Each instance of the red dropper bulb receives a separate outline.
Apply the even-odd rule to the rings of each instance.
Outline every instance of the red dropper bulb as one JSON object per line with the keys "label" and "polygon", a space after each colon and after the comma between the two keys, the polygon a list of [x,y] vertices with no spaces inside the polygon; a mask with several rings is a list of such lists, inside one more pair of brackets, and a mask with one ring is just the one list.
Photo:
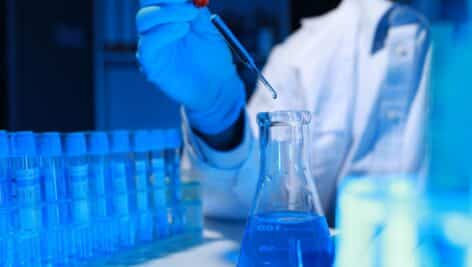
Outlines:
{"label": "red dropper bulb", "polygon": [[208,5],[210,1],[211,0],[193,0],[194,5],[200,8],[202,8],[208,6]]}

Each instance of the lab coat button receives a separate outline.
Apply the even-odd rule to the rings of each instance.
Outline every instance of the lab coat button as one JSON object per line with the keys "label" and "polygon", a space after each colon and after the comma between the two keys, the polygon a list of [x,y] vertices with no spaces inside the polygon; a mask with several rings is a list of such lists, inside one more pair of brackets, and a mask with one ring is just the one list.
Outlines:
{"label": "lab coat button", "polygon": [[407,44],[403,43],[399,43],[394,49],[396,57],[397,56],[401,58],[405,58],[409,56],[411,53],[411,49],[408,48]]}
{"label": "lab coat button", "polygon": [[387,110],[385,114],[386,118],[390,121],[394,121],[396,122],[401,120],[403,116],[402,117],[402,112],[395,110]]}

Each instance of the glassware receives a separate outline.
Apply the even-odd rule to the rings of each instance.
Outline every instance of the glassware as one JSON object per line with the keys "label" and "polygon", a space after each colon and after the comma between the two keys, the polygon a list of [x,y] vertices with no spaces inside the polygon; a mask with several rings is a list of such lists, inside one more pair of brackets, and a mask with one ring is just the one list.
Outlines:
{"label": "glassware", "polygon": [[64,164],[62,156],[63,151],[62,147],[60,134],[56,132],[50,132],[37,135],[41,183],[43,220],[44,224],[41,230],[41,249],[43,266],[65,266],[69,265],[67,247],[67,214],[66,189],[64,170]]}
{"label": "glassware", "polygon": [[468,267],[472,266],[472,231],[472,223],[471,200],[469,195],[455,192],[445,192],[439,193],[435,192],[424,196],[421,207],[423,215],[419,221],[419,238],[421,242],[418,247],[418,251],[421,263],[421,266],[434,267],[448,266],[463,267]]}
{"label": "glassware", "polygon": [[94,253],[98,255],[108,255],[113,253],[117,250],[118,242],[117,226],[113,217],[111,198],[111,185],[109,152],[109,142],[108,135],[104,132],[92,132],[87,135],[87,149],[89,165],[89,179],[91,203],[91,213],[93,217],[93,222],[92,231],[94,236],[93,245]]}
{"label": "glassware", "polygon": [[89,188],[89,166],[87,156],[86,138],[84,133],[77,132],[65,135],[64,142],[65,156],[64,160],[65,164],[66,184],[66,194],[68,195],[69,223],[68,246],[67,250],[69,254],[70,260],[74,263],[85,262],[93,256],[93,237],[91,232],[92,228],[91,203],[91,196]]}
{"label": "glassware", "polygon": [[134,132],[131,139],[132,140],[133,158],[133,169],[134,181],[133,190],[135,195],[136,203],[137,227],[137,235],[138,243],[142,244],[153,241],[153,220],[152,207],[150,201],[150,194],[149,167],[149,161],[148,157],[150,136],[148,132],[142,130]]}
{"label": "glassware", "polygon": [[12,225],[11,192],[12,180],[9,171],[8,161],[10,154],[8,143],[8,134],[4,131],[0,131],[0,266],[11,266],[13,249],[12,238]]}
{"label": "glassware", "polygon": [[341,185],[338,204],[337,225],[341,233],[337,239],[336,260],[336,267],[355,267],[392,266],[414,267],[421,266],[418,253],[418,248],[420,241],[418,234],[418,219],[423,216],[422,211],[419,207],[416,178],[407,176],[393,175],[377,175],[358,177],[346,177]]}
{"label": "glassware", "polygon": [[182,192],[180,168],[181,162],[182,132],[177,128],[172,129],[167,129],[165,132],[165,149],[166,175],[168,178],[169,204],[171,212],[171,227],[173,233],[178,234],[183,232],[184,218],[184,210],[182,206]]}
{"label": "glassware", "polygon": [[465,85],[472,82],[472,77],[468,71],[472,66],[472,20],[470,16],[459,16],[460,12],[470,13],[471,1],[463,1],[459,5],[468,5],[469,9],[465,8],[454,9],[450,7],[459,4],[452,1],[441,3],[431,4],[442,11],[442,16],[433,18],[430,29],[434,47],[432,55],[429,96],[429,111],[428,148],[429,152],[427,169],[428,173],[422,210],[426,214],[421,218],[419,232],[421,243],[419,248],[422,266],[435,267],[443,266],[472,267],[472,199],[472,166],[470,162],[470,136],[472,136],[472,119],[469,115],[472,109],[469,101],[472,93]]}
{"label": "glassware", "polygon": [[40,237],[40,231],[42,227],[41,200],[41,195],[39,165],[37,157],[36,140],[34,133],[30,132],[18,132],[10,135],[10,147],[12,154],[10,165],[13,181],[11,191],[13,199],[13,206],[14,234],[15,238],[14,247],[14,255],[15,266],[41,266]]}
{"label": "glassware", "polygon": [[417,191],[417,184],[414,178],[397,175],[386,177],[371,176],[367,177],[347,177],[340,187],[338,218],[338,226],[341,232],[337,240],[336,267],[400,266],[405,267],[439,267],[444,266],[467,267],[472,266],[472,235],[468,229],[472,229],[472,214],[470,208],[470,198],[466,195],[454,192],[424,194]]}
{"label": "glassware", "polygon": [[110,146],[111,150],[110,159],[110,167],[112,199],[112,206],[118,230],[119,245],[123,248],[130,248],[136,246],[136,229],[135,210],[133,204],[133,177],[132,172],[131,145],[128,131],[115,131],[110,134]]}
{"label": "glassware", "polygon": [[301,111],[283,111],[271,113],[260,113],[257,118],[260,129],[260,174],[256,194],[243,241],[238,265],[239,267],[276,266],[284,267],[297,266],[313,267],[331,266],[333,262],[334,252],[333,244],[327,223],[322,210],[316,189],[315,181],[310,171],[309,128],[311,117],[309,112]]}
{"label": "glassware", "polygon": [[149,155],[150,159],[149,163],[151,176],[150,179],[150,191],[154,221],[155,233],[156,239],[163,239],[171,235],[169,222],[166,177],[166,167],[164,147],[166,142],[164,132],[160,130],[155,130],[150,132],[151,146]]}

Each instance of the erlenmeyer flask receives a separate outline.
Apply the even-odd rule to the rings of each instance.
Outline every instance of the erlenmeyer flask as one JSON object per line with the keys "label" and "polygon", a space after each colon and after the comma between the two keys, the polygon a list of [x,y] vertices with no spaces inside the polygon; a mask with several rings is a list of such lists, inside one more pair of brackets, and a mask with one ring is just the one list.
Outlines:
{"label": "erlenmeyer flask", "polygon": [[257,118],[260,129],[260,159],[261,167],[257,190],[242,244],[238,267],[318,267],[333,266],[334,249],[328,226],[322,211],[313,176],[310,171],[310,163],[309,128],[311,117],[309,112],[284,111],[271,113],[260,113]]}

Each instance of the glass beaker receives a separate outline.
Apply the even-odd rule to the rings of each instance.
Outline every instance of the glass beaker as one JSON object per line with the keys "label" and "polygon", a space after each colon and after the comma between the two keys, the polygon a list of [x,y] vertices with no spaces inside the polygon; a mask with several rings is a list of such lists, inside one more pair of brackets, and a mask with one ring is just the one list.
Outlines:
{"label": "glass beaker", "polygon": [[315,182],[310,170],[310,162],[309,129],[311,118],[310,112],[300,111],[283,111],[271,113],[260,113],[257,118],[260,129],[260,174],[255,197],[242,244],[239,260],[238,267],[257,267],[261,266],[280,267],[302,266],[307,267],[317,267],[332,266],[334,254],[333,244],[327,223],[322,210],[316,189]]}
{"label": "glass beaker", "polygon": [[414,176],[396,174],[390,175],[351,176],[345,177],[339,188],[337,223],[337,228],[340,232],[336,244],[336,267],[421,267],[426,266],[419,260],[418,249],[423,241],[418,238],[418,220],[424,213],[418,202],[417,182]]}

